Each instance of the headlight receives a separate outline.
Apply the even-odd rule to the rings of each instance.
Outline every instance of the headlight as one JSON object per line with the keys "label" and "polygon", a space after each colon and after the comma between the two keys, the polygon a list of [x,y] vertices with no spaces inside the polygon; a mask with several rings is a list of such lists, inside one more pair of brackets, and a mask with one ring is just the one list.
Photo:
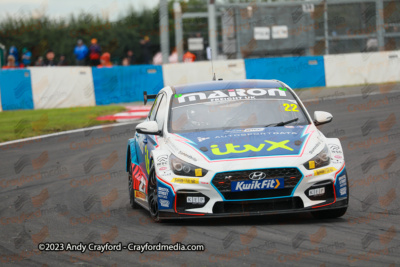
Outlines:
{"label": "headlight", "polygon": [[186,162],[180,159],[173,155],[171,155],[170,158],[170,162],[171,168],[176,175],[187,176],[198,177],[202,177],[206,175],[208,171],[207,170]]}
{"label": "headlight", "polygon": [[324,149],[317,155],[305,163],[304,162],[304,167],[309,170],[312,169],[314,169],[326,166],[330,164],[330,153],[328,147],[325,145]]}

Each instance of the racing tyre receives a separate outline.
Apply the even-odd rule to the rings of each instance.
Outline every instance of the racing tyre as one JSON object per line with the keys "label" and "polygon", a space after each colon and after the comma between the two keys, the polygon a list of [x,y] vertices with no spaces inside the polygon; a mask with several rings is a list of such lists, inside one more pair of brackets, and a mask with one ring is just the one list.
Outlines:
{"label": "racing tyre", "polygon": [[148,196],[149,210],[151,218],[156,222],[161,222],[161,220],[159,217],[158,197],[157,192],[157,182],[156,178],[155,169],[153,165],[150,170],[148,185]]}
{"label": "racing tyre", "polygon": [[[129,171],[128,178],[129,184],[128,182],[129,189],[129,193],[130,205],[132,209],[139,209],[140,206],[135,202],[135,197],[133,187],[132,169],[130,166]],[[127,162],[130,162],[130,158],[129,161]]]}
{"label": "racing tyre", "polygon": [[[314,218],[321,219],[328,219],[337,218],[342,216],[346,213],[347,209],[347,206],[341,208],[329,210],[315,211],[311,213]],[[346,178],[347,194],[347,205],[349,202],[349,188],[347,171],[346,170],[346,174],[347,180]]]}

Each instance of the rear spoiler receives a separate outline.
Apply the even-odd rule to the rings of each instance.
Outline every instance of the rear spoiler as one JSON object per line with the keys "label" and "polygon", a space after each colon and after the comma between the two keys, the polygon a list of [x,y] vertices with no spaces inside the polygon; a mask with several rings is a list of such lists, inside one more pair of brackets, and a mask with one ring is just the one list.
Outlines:
{"label": "rear spoiler", "polygon": [[143,94],[144,98],[144,105],[146,105],[148,99],[155,99],[157,95],[148,95],[146,90],[145,92],[144,90]]}

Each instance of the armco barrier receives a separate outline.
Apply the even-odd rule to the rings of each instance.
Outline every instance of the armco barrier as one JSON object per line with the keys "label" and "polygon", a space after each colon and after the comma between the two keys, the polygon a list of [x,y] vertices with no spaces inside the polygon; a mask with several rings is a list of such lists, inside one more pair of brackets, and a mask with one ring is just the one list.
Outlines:
{"label": "armco barrier", "polygon": [[135,66],[120,66],[109,68],[92,68],[96,103],[96,105],[104,105],[114,103],[125,103],[143,100],[143,91],[146,91],[150,94],[157,94],[163,87],[163,79],[161,66],[149,65],[139,65]]}
{"label": "armco barrier", "polygon": [[303,57],[270,58],[250,59],[245,59],[246,75],[246,79],[275,79],[280,80],[293,88],[320,87],[325,86],[325,81],[324,60],[322,56],[307,56]]}
{"label": "armco barrier", "polygon": [[391,51],[389,52],[381,52],[359,53],[350,54],[332,55],[324,56],[326,76],[326,84],[328,87],[341,86],[356,85],[374,83],[383,83],[400,81],[400,51]]}
{"label": "armco barrier", "polygon": [[95,106],[94,93],[92,74],[92,69],[89,67],[33,67],[29,68],[32,74],[32,89],[35,109],[62,108],[84,106]]}
{"label": "armco barrier", "polygon": [[[207,82],[212,80],[213,76],[211,63],[208,61],[202,61],[204,62],[183,63],[167,64],[163,65],[163,73],[165,85],[174,85],[191,83],[202,82]],[[214,61],[214,71],[216,74],[216,78],[221,78],[225,80],[232,80],[245,79],[246,77],[245,69],[243,60],[229,60],[225,61]]]}
{"label": "armco barrier", "polygon": [[32,109],[34,107],[33,103],[31,81],[31,74],[29,70],[25,69],[17,69],[13,70],[0,70],[0,84],[1,102],[2,110]]}

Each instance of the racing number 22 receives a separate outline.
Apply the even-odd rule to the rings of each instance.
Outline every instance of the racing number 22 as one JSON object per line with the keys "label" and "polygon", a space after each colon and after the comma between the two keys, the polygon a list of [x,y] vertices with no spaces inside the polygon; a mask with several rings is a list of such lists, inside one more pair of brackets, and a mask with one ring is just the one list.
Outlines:
{"label": "racing number 22", "polygon": [[285,107],[285,111],[288,111],[299,112],[298,108],[297,110],[297,105],[295,104],[286,104],[286,103],[282,105]]}

